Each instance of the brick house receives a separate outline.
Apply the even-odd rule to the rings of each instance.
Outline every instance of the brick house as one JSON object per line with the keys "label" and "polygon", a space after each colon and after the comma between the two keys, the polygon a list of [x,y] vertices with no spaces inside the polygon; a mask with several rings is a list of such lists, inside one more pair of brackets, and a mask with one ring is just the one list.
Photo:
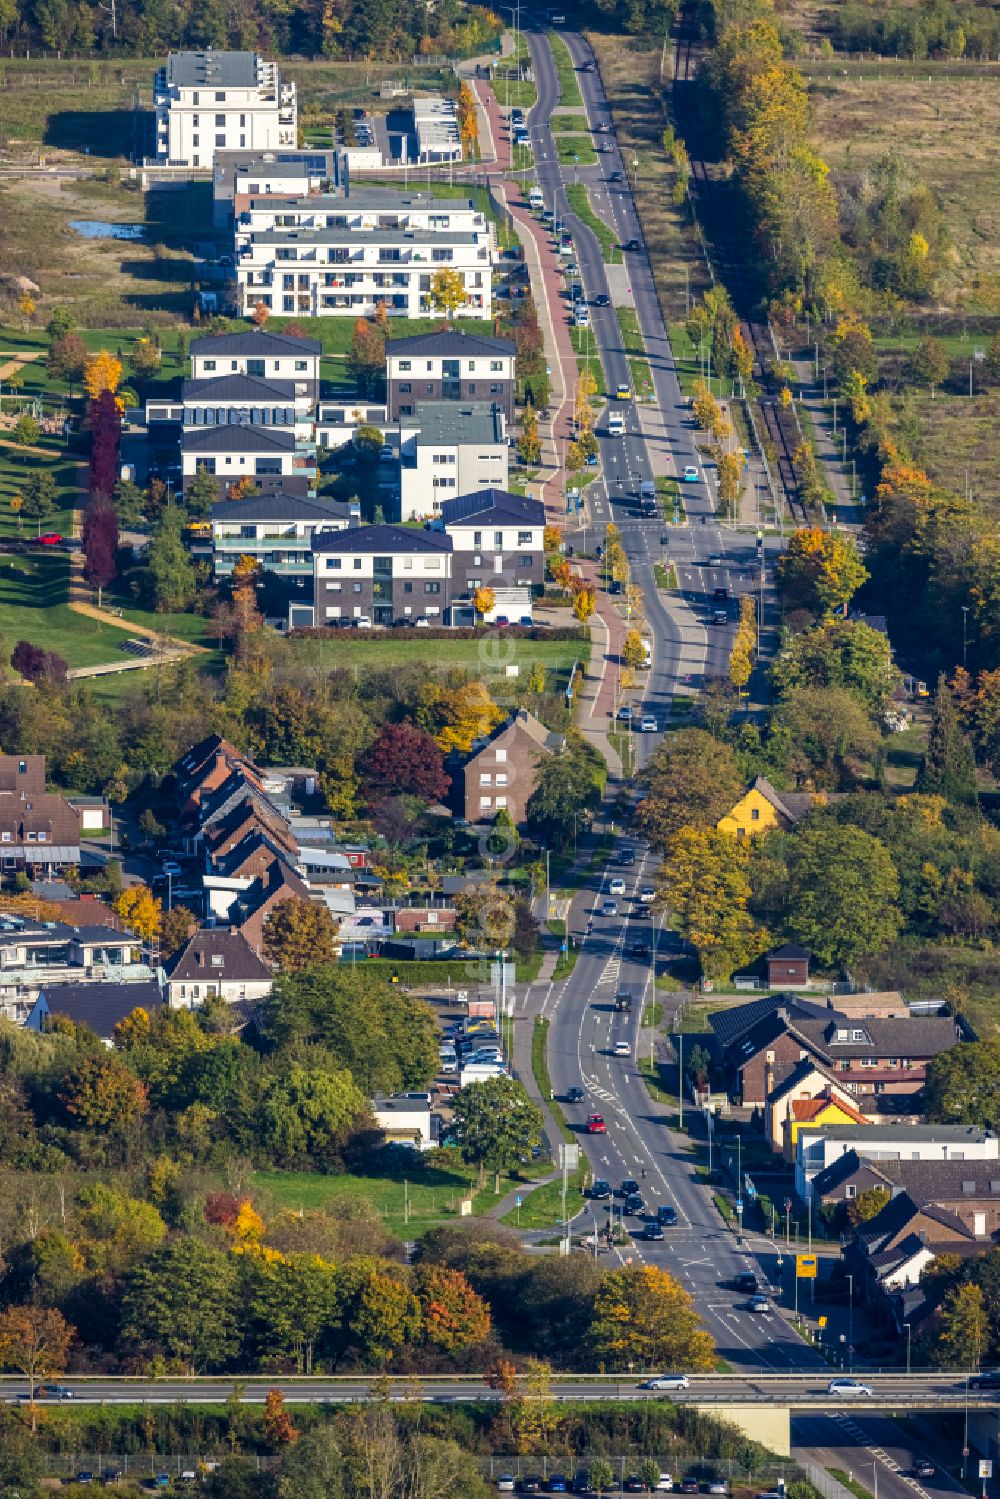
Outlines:
{"label": "brick house", "polygon": [[499,810],[506,809],[517,826],[525,821],[527,803],[535,788],[537,767],[542,756],[562,751],[564,740],[562,736],[550,731],[527,710],[522,708],[511,714],[486,741],[476,748],[458,771],[457,790],[465,818],[471,823],[492,821]]}
{"label": "brick house", "polygon": [[240,932],[255,954],[262,956],[264,927],[269,915],[282,901],[293,898],[311,899],[309,887],[284,861],[275,859],[264,874],[259,877],[234,901],[229,914],[230,925]]}

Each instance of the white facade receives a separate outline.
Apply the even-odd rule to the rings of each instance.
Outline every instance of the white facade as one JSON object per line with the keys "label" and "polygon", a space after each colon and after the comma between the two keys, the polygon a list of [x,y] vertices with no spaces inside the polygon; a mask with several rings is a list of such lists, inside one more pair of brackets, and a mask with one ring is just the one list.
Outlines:
{"label": "white facade", "polygon": [[270,980],[240,980],[236,978],[227,978],[222,971],[214,973],[209,969],[201,980],[168,980],[166,987],[169,1006],[174,1009],[198,1008],[209,998],[219,997],[228,1003],[235,1003],[242,1000],[255,1000],[263,998],[270,994],[272,985]]}
{"label": "white facade", "polygon": [[485,217],[470,204],[401,197],[386,204],[366,207],[362,195],[357,202],[322,195],[290,202],[256,201],[238,216],[235,235],[237,298],[244,315],[260,303],[277,313],[307,316],[362,316],[383,305],[389,315],[415,317],[431,314],[430,291],[432,274],[445,268],[462,275],[466,301],[456,309],[456,316],[490,317],[492,305],[492,237]]}
{"label": "white facade", "polygon": [[422,162],[457,162],[462,160],[463,150],[457,120],[457,108],[454,100],[440,95],[414,96],[413,105],[414,130],[417,144],[417,161]]}
{"label": "white facade", "polygon": [[848,1151],[854,1150],[860,1158],[873,1160],[944,1161],[972,1161],[1000,1159],[1000,1136],[971,1126],[901,1125],[872,1125],[800,1131],[797,1139],[795,1175],[797,1194],[805,1200],[812,1195],[812,1179]]}
{"label": "white facade", "polygon": [[296,397],[310,397],[319,382],[320,352],[313,352],[311,341],[288,339],[265,333],[226,336],[198,340],[191,347],[192,380],[216,380],[225,375],[238,374],[247,375],[270,382],[292,382]]}
{"label": "white facade", "polygon": [[154,79],[155,157],[162,164],[211,168],[216,150],[275,149],[297,145],[297,109],[295,84],[284,80],[278,66],[251,52],[216,52],[210,51],[171,53]]}
{"label": "white facade", "polygon": [[387,408],[383,405],[376,406],[359,400],[337,402],[321,401],[317,409],[316,430],[317,447],[335,449],[351,441],[359,425],[371,425],[384,430],[387,417]]}
{"label": "white facade", "polygon": [[503,414],[484,408],[469,408],[437,402],[433,413],[419,407],[415,416],[400,419],[399,427],[401,521],[438,518],[445,500],[489,488],[506,489],[508,478],[508,451]]}
{"label": "white facade", "polygon": [[[417,356],[411,352],[394,352],[391,341],[387,347],[387,380],[392,383],[399,381],[410,382],[415,400],[428,399],[431,392],[422,393],[421,382],[430,382],[434,387],[440,382],[460,382],[464,392],[468,382],[476,382],[478,395],[480,383],[482,399],[488,399],[490,382],[513,381],[515,376],[515,355],[493,352],[487,355],[463,356],[457,359],[451,354]],[[412,340],[400,340],[402,345]]]}
{"label": "white facade", "polygon": [[297,462],[294,434],[273,429],[228,426],[189,430],[182,441],[181,454],[182,475],[186,479],[193,477],[199,467],[206,467],[210,473],[227,482],[235,482],[243,476],[265,477],[315,471]]}

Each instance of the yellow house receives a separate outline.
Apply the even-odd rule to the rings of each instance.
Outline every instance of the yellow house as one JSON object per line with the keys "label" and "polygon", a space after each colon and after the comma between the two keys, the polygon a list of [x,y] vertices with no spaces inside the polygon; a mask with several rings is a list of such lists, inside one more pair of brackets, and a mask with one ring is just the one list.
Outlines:
{"label": "yellow house", "polygon": [[784,1153],[787,1160],[792,1161],[796,1160],[796,1147],[799,1134],[802,1130],[818,1130],[824,1127],[848,1124],[865,1124],[869,1122],[859,1110],[845,1100],[828,1092],[811,1099],[795,1099],[791,1101],[784,1121]]}
{"label": "yellow house", "polygon": [[739,839],[765,834],[775,828],[785,831],[790,830],[809,809],[814,799],[810,793],[779,793],[764,776],[758,776],[733,808],[718,821],[717,828]]}

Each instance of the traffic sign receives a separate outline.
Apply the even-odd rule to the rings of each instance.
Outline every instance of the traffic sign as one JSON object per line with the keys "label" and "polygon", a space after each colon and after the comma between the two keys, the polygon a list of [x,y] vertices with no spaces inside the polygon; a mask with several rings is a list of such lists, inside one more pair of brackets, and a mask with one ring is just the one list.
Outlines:
{"label": "traffic sign", "polygon": [[743,1198],[737,1198],[736,1203],[736,1209],[737,1213],[742,1213],[744,1208]]}
{"label": "traffic sign", "polygon": [[521,1195],[516,1195],[515,1200],[515,1207],[520,1208],[523,1200]]}
{"label": "traffic sign", "polygon": [[983,1479],[990,1478],[993,1476],[993,1464],[992,1460],[986,1459],[980,1459],[978,1466],[978,1476]]}
{"label": "traffic sign", "polygon": [[796,1277],[813,1279],[817,1278],[818,1270],[818,1261],[816,1255],[796,1255]]}
{"label": "traffic sign", "polygon": [[784,1200],[784,1208],[786,1212],[790,1212],[792,1205],[792,1200],[787,1197]]}
{"label": "traffic sign", "polygon": [[828,1319],[826,1315],[822,1315],[817,1320],[818,1327],[822,1329],[828,1325]]}

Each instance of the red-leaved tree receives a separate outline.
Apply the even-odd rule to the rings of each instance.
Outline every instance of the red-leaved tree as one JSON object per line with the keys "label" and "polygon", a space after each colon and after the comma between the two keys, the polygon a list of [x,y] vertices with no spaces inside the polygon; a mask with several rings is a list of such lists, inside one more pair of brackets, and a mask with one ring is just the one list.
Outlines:
{"label": "red-leaved tree", "polygon": [[89,490],[92,495],[112,495],[118,478],[118,459],[121,431],[121,415],[114,392],[104,389],[97,398],[89,403],[88,414],[91,437],[91,451],[89,477]]}
{"label": "red-leaved tree", "polygon": [[364,760],[364,778],[369,794],[384,797],[403,794],[413,795],[429,802],[438,800],[447,794],[450,784],[444,765],[442,752],[431,735],[417,725],[405,722],[384,725],[373,742]]}
{"label": "red-leaved tree", "polygon": [[85,576],[88,582],[98,590],[98,603],[100,607],[102,590],[115,578],[119,537],[117,514],[114,505],[100,493],[92,498],[85,515],[83,531],[83,546],[85,561]]}

